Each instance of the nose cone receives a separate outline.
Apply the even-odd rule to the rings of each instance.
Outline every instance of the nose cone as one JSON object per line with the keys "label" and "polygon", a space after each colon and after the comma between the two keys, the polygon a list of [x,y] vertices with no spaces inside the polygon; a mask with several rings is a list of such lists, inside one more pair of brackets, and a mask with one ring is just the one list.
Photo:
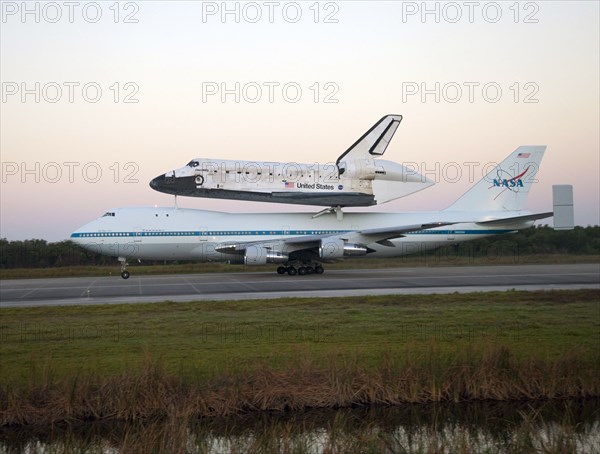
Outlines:
{"label": "nose cone", "polygon": [[163,186],[164,186],[166,178],[164,174],[156,177],[150,181],[150,187],[155,190],[160,191]]}
{"label": "nose cone", "polygon": [[97,230],[96,226],[92,223],[85,224],[85,225],[72,232],[70,236],[70,240],[74,243],[84,248],[89,249],[89,243],[94,240],[90,235]]}
{"label": "nose cone", "polygon": [[167,172],[169,173],[160,175],[151,180],[149,184],[151,188],[157,191],[169,194],[176,195],[195,196],[197,191],[194,181],[194,176],[176,176],[174,172]]}
{"label": "nose cone", "polygon": [[70,236],[70,240],[76,243],[80,243],[81,241],[81,229],[76,229]]}
{"label": "nose cone", "polygon": [[168,173],[160,175],[156,177],[150,181],[150,187],[155,190],[161,192],[171,194],[177,194],[176,189],[176,179],[173,174],[173,172]]}

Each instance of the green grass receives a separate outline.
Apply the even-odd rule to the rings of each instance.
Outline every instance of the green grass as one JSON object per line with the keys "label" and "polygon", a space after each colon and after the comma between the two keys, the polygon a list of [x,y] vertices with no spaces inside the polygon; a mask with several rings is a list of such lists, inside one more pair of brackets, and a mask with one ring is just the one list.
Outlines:
{"label": "green grass", "polygon": [[[469,266],[535,264],[597,263],[600,259],[598,255],[540,254],[526,254],[515,256],[492,256],[488,257],[458,256],[434,253],[430,255],[409,256],[387,259],[347,259],[341,262],[326,265],[327,270],[344,269],[372,269],[402,267],[429,266]],[[276,265],[271,264],[263,266],[230,265],[222,263],[194,263],[155,265],[144,265],[132,261],[128,269],[135,275],[184,274],[199,274],[208,273],[274,271]],[[120,266],[115,259],[115,264],[110,266],[90,266],[34,268],[0,269],[0,280],[5,279],[68,277],[115,276],[120,274]]]}
{"label": "green grass", "polygon": [[86,419],[214,416],[248,411],[335,407],[387,403],[477,400],[537,399],[600,396],[600,290],[578,290],[574,291],[500,292],[462,294],[265,300],[58,307],[10,308],[0,309],[0,424],[50,423]]}
{"label": "green grass", "polygon": [[85,371],[105,376],[127,370],[143,357],[161,358],[168,370],[189,378],[207,377],[223,369],[249,367],[259,362],[274,368],[286,368],[299,357],[299,351],[310,351],[311,357],[326,361],[329,356],[347,357],[358,356],[362,362],[377,362],[388,352],[414,357],[424,354],[434,347],[441,352],[455,352],[470,348],[500,344],[509,347],[519,355],[552,358],[574,348],[596,357],[600,354],[600,292],[592,290],[575,291],[471,293],[467,294],[259,300],[220,302],[165,303],[64,307],[8,308],[0,309],[0,383],[31,381],[41,368],[59,377]]}

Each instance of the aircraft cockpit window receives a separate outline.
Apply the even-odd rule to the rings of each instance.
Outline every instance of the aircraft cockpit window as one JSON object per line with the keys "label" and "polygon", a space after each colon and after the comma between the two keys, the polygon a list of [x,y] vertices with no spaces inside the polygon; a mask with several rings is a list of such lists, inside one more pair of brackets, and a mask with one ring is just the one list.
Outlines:
{"label": "aircraft cockpit window", "polygon": [[194,160],[191,161],[186,165],[193,168],[199,166],[199,162]]}
{"label": "aircraft cockpit window", "polygon": [[115,215],[115,213],[113,212],[107,212],[105,213],[104,213],[102,217],[105,217],[109,216],[114,217]]}

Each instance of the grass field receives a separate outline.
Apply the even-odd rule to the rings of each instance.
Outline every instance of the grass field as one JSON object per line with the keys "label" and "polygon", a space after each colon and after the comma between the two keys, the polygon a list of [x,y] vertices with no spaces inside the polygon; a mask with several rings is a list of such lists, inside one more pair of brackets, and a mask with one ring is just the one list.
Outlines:
{"label": "grass field", "polygon": [[[458,256],[442,251],[428,255],[407,256],[389,259],[346,259],[342,262],[327,264],[325,269],[369,269],[399,267],[432,266],[471,266],[529,264],[598,263],[600,259],[599,255],[534,254],[496,255],[492,253],[488,256]],[[155,265],[144,265],[132,261],[128,269],[134,275],[184,274],[197,274],[217,272],[273,271],[277,266],[272,264],[261,266],[230,265],[222,263],[194,263]],[[88,266],[66,267],[34,268],[0,269],[0,279],[46,278],[57,277],[111,276],[120,274],[120,266],[116,260],[113,266]]]}
{"label": "grass field", "polygon": [[596,290],[474,293],[468,294],[263,300],[220,302],[165,303],[71,307],[4,308],[0,310],[0,424],[110,417],[134,418],[172,411],[211,415],[257,410],[386,403],[482,399],[515,399],[600,396],[600,292]]}

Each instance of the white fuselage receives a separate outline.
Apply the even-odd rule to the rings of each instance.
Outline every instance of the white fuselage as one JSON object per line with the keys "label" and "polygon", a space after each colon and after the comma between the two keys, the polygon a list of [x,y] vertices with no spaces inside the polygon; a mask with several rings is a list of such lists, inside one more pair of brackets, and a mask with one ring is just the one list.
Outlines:
{"label": "white fuselage", "polygon": [[[386,244],[372,243],[367,246],[372,250],[366,257],[393,257],[416,253],[441,246],[514,231],[531,226],[534,222],[530,221],[499,227],[482,227],[475,222],[499,218],[499,212],[466,212],[456,211],[389,213],[345,213],[340,221],[334,213],[315,217],[313,213],[227,213],[193,209],[138,207],[116,209],[74,231],[70,239],[85,248],[107,255],[125,258],[157,260],[238,261],[239,255],[216,251],[222,244],[257,242],[273,242],[277,250],[277,241],[281,241],[281,248],[291,247],[283,243],[286,238],[333,234],[353,231],[432,222],[453,222],[453,225],[409,233]],[[502,219],[521,215],[525,212],[506,212],[501,212]]]}
{"label": "white fuselage", "polygon": [[412,169],[397,163],[381,159],[348,159],[337,164],[305,164],[299,163],[239,161],[197,158],[184,167],[160,175],[151,181],[150,186],[158,191],[176,195],[212,198],[216,198],[326,206],[367,206],[383,203],[406,196],[431,186],[435,183]]}

